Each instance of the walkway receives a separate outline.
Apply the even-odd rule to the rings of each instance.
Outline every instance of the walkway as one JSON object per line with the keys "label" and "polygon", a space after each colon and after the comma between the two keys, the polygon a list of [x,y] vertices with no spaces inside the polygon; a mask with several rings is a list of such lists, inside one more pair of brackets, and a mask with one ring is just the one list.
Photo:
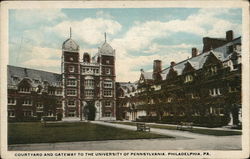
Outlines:
{"label": "walkway", "polygon": [[[161,134],[168,135],[176,137],[175,139],[149,139],[127,140],[118,140],[96,141],[75,142],[57,143],[30,144],[13,145],[9,146],[9,150],[241,150],[241,135],[231,136],[219,136],[205,135],[197,134],[189,132],[176,130],[171,130],[151,128],[151,132]],[[99,121],[93,121],[93,123],[131,130],[136,130],[136,126],[125,125],[105,122]]]}

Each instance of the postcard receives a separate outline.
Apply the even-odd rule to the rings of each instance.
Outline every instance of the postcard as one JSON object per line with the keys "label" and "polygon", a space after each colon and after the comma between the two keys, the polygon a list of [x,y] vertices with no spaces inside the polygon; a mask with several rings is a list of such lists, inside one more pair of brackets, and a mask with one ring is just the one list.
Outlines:
{"label": "postcard", "polygon": [[9,1],[1,3],[1,139],[1,158],[8,158],[245,158],[249,157],[249,3],[244,1],[59,1],[33,1],[13,2]]}

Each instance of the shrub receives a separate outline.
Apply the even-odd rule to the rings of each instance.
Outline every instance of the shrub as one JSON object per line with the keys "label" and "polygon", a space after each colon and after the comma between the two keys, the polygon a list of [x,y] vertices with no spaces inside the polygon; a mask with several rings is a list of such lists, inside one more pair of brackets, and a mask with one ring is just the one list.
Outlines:
{"label": "shrub", "polygon": [[45,116],[41,118],[45,121],[56,121],[56,117],[49,117]]}

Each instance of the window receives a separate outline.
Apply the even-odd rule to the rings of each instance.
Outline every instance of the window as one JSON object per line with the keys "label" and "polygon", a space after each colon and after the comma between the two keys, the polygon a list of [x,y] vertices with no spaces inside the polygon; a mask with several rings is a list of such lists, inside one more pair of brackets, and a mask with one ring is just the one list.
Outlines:
{"label": "window", "polygon": [[217,72],[217,67],[215,66],[211,66],[210,70],[211,68],[211,75],[215,75]]}
{"label": "window", "polygon": [[104,115],[106,117],[111,117],[111,112],[105,112]]}
{"label": "window", "polygon": [[67,90],[67,95],[70,96],[76,96],[76,92],[77,93],[75,89],[71,89]]}
{"label": "window", "polygon": [[15,117],[15,113],[14,110],[9,110],[8,113],[8,117]]}
{"label": "window", "polygon": [[173,99],[172,97],[168,97],[167,100],[168,103],[171,103]]}
{"label": "window", "polygon": [[29,99],[24,99],[23,101],[23,105],[27,106],[31,106],[32,105],[32,101]]}
{"label": "window", "polygon": [[13,78],[12,76],[12,80],[17,83],[18,81],[19,83],[19,78],[14,76]]}
{"label": "window", "polygon": [[93,69],[94,74],[98,74],[99,73],[99,69]]}
{"label": "window", "polygon": [[43,105],[41,103],[37,103],[36,106],[38,108],[43,108]]}
{"label": "window", "polygon": [[105,107],[111,107],[112,105],[112,103],[110,101],[106,101],[105,103]]}
{"label": "window", "polygon": [[8,98],[8,105],[16,105],[16,99],[12,98]]}
{"label": "window", "polygon": [[48,93],[50,95],[54,95],[55,93],[55,91],[53,90],[49,90]]}
{"label": "window", "polygon": [[109,75],[110,73],[111,75],[111,71],[110,68],[106,68],[105,71],[105,73]]}
{"label": "window", "polygon": [[89,97],[94,96],[94,90],[85,90],[85,96]]}
{"label": "window", "polygon": [[192,82],[193,80],[193,76],[191,75],[187,75],[186,74],[184,83]]}
{"label": "window", "polygon": [[75,79],[68,79],[67,82],[67,86],[76,86],[76,82],[77,83]]}
{"label": "window", "polygon": [[34,83],[37,84],[41,83],[40,82],[39,80],[35,79],[34,78]]}
{"label": "window", "polygon": [[237,92],[237,91],[236,87],[229,86],[229,93]]}
{"label": "window", "polygon": [[94,88],[94,80],[92,79],[87,79],[89,80],[85,80],[84,84],[85,88],[92,89]]}
{"label": "window", "polygon": [[68,117],[75,117],[75,113],[76,115],[75,111],[69,111],[68,113]]}
{"label": "window", "polygon": [[74,72],[75,67],[73,66],[69,66],[69,72]]}
{"label": "window", "polygon": [[47,114],[48,117],[52,117],[53,116],[53,112],[52,111],[48,111]]}
{"label": "window", "polygon": [[19,90],[20,93],[30,93],[30,88],[28,87],[20,87]]}
{"label": "window", "polygon": [[216,96],[221,95],[221,93],[219,88],[212,88],[214,89],[209,89],[209,95],[212,96]]}
{"label": "window", "polygon": [[56,90],[56,94],[59,95],[63,94],[62,93],[62,90]]}
{"label": "window", "polygon": [[191,98],[194,99],[199,98],[199,94],[195,92],[191,93],[190,94]]}
{"label": "window", "polygon": [[112,88],[112,81],[104,81],[104,88]]}
{"label": "window", "polygon": [[105,61],[107,62],[105,63],[110,64],[110,61],[108,60]]}
{"label": "window", "polygon": [[112,97],[112,90],[104,90],[104,96]]}
{"label": "window", "polygon": [[75,105],[75,101],[73,100],[69,100],[68,103],[69,108],[70,107],[74,107]]}
{"label": "window", "polygon": [[32,111],[24,111],[23,114],[24,116],[28,117],[32,116],[33,112],[32,114]]}

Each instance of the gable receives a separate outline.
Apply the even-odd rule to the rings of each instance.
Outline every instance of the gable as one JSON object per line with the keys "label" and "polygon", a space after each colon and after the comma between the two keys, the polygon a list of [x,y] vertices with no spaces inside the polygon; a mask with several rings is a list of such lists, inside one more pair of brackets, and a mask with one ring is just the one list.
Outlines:
{"label": "gable", "polygon": [[222,63],[211,51],[207,56],[207,57],[204,64],[203,63],[203,67],[214,65],[222,64]]}
{"label": "gable", "polygon": [[182,74],[186,74],[184,73],[195,71],[195,70],[192,65],[188,62],[184,65],[186,66],[184,68]]}

